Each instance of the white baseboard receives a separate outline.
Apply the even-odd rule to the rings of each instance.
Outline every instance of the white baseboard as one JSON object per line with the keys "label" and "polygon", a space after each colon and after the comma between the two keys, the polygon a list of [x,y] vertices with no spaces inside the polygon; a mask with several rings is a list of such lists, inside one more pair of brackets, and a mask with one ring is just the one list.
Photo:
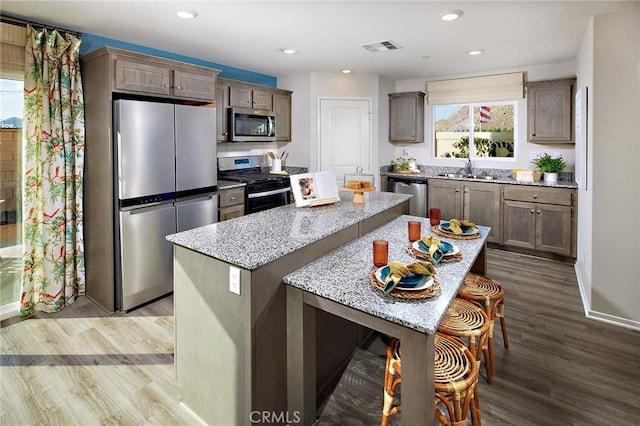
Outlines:
{"label": "white baseboard", "polygon": [[7,303],[9,304],[0,305],[0,321],[3,320],[14,317],[18,316],[19,309],[19,305],[20,305],[19,301],[15,301],[17,302]]}
{"label": "white baseboard", "polygon": [[579,289],[584,311],[587,318],[614,325],[635,330],[640,331],[640,321],[631,320],[627,318],[624,318],[592,310],[589,304],[589,299],[587,296],[584,284],[584,280],[581,274],[581,271],[577,262],[574,266],[576,274]]}

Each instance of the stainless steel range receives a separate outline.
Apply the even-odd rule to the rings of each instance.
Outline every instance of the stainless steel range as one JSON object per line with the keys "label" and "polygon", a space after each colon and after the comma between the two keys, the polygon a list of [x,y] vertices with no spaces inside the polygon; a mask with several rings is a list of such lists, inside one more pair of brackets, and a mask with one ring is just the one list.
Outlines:
{"label": "stainless steel range", "polygon": [[274,174],[267,171],[263,171],[261,165],[261,156],[240,156],[238,157],[224,157],[218,158],[218,163],[219,179],[227,180],[246,183],[245,192],[245,213],[248,214],[288,204],[291,196],[289,176],[284,175]]}

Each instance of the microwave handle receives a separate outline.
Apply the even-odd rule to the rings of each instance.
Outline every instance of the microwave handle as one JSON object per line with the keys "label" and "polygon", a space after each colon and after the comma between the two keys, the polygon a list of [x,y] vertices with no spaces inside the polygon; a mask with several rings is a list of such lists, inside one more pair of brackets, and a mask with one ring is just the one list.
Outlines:
{"label": "microwave handle", "polygon": [[268,131],[268,135],[271,136],[275,136],[275,117],[271,117],[271,115],[268,119],[268,127],[269,125]]}

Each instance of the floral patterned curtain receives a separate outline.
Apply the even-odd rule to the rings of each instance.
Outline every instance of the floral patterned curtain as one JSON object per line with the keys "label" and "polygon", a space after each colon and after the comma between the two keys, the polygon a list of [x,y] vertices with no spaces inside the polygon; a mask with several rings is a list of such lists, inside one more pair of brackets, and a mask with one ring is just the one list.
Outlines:
{"label": "floral patterned curtain", "polygon": [[23,273],[19,315],[23,317],[29,316],[36,311],[56,312],[75,301],[76,297],[85,293],[82,196],[85,135],[84,124],[84,107],[79,58],[80,39],[68,34],[44,30],[38,32],[28,25],[25,60],[24,99],[23,206]]}

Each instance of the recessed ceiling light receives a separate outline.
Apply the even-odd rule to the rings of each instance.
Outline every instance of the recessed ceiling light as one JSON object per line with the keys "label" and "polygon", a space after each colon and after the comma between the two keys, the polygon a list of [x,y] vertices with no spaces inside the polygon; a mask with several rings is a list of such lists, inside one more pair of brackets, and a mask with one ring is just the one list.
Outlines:
{"label": "recessed ceiling light", "polygon": [[466,51],[468,55],[472,55],[473,56],[482,54],[484,51],[484,49],[479,49],[477,50]]}
{"label": "recessed ceiling light", "polygon": [[192,10],[182,10],[177,12],[176,11],[176,15],[181,18],[186,19],[192,19],[198,16],[198,13]]}
{"label": "recessed ceiling light", "polygon": [[340,71],[343,72],[341,73],[348,74],[352,72],[350,69],[344,69]]}
{"label": "recessed ceiling light", "polygon": [[463,11],[461,10],[453,10],[449,11],[443,12],[438,15],[442,21],[452,21],[457,19],[463,15]]}
{"label": "recessed ceiling light", "polygon": [[282,53],[289,54],[294,54],[298,52],[294,49],[288,48],[283,48],[281,49],[280,49]]}

